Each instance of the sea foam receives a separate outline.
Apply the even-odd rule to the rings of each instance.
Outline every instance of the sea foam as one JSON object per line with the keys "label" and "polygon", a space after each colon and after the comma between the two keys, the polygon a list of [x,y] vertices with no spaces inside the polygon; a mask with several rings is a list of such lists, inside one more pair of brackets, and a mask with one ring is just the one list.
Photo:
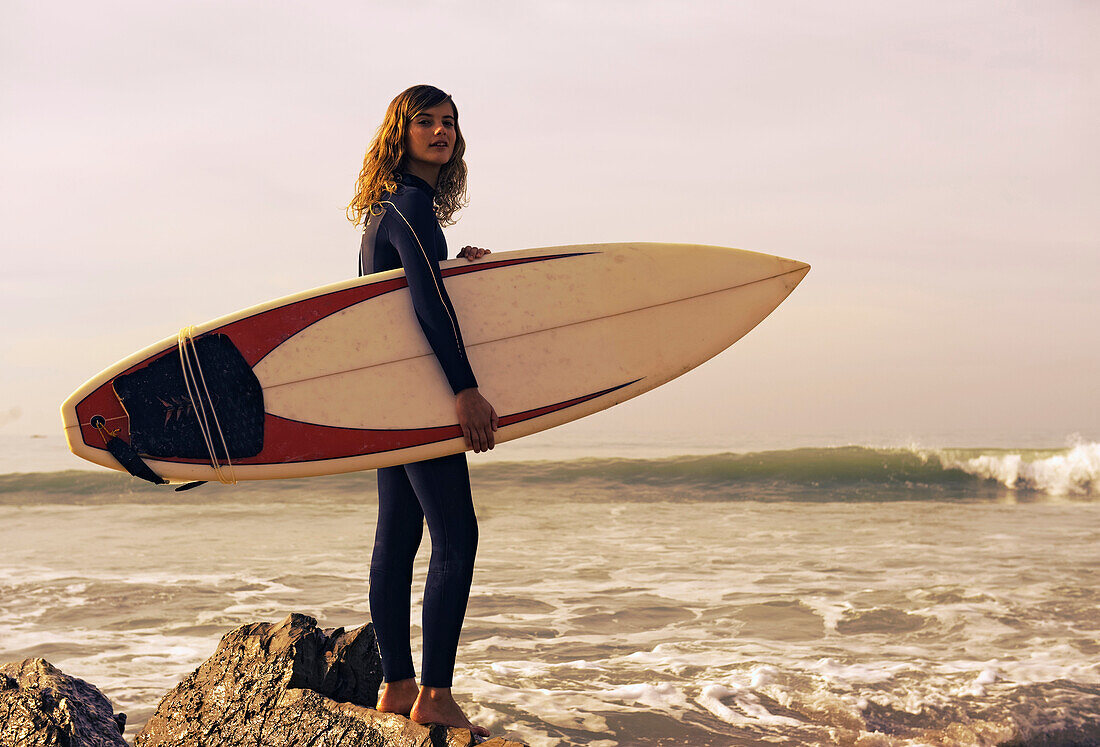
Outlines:
{"label": "sea foam", "polygon": [[939,456],[945,467],[961,469],[968,473],[985,479],[994,480],[1009,488],[1023,488],[1053,496],[1088,496],[1100,494],[1100,443],[1090,442],[1077,442],[1065,453],[1036,457],[1029,461],[1022,453],[986,454],[960,459],[945,455]]}

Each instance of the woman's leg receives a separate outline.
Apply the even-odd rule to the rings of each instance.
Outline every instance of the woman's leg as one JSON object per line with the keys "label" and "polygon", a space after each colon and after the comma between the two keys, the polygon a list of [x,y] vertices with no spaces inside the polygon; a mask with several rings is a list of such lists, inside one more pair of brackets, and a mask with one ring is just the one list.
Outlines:
{"label": "woman's leg", "polygon": [[413,561],[422,537],[425,516],[403,466],[377,469],[379,508],[375,542],[371,561],[369,599],[371,615],[382,661],[384,681],[388,683],[414,679],[415,674],[410,647],[410,602]]}
{"label": "woman's leg", "polygon": [[432,547],[423,605],[423,666],[421,683],[424,687],[447,688],[451,685],[459,637],[465,614],[471,585],[478,538],[477,522],[473,506],[465,453],[405,465],[405,471],[418,499],[429,529]]}
{"label": "woman's leg", "polygon": [[450,689],[459,637],[469,595],[478,536],[465,455],[461,454],[404,466],[421,504],[431,535],[432,551],[425,591],[423,622],[424,627],[422,688],[409,713],[411,719],[420,723],[436,723],[470,729],[476,736],[490,736],[487,729],[471,724],[454,699]]}

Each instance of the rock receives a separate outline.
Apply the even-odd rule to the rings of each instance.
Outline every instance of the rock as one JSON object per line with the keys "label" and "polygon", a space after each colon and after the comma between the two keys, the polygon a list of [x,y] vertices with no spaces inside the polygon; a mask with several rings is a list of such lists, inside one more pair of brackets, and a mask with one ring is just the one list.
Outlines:
{"label": "rock", "polygon": [[[384,714],[373,710],[381,680],[381,668],[371,624],[346,633],[343,629],[323,632],[312,617],[293,613],[279,624],[260,623],[243,626],[225,635],[213,656],[163,698],[151,719],[137,736],[134,747],[234,747],[245,744],[257,747],[308,745],[315,747],[466,747],[473,743],[469,730],[422,726],[396,714]],[[489,747],[520,747],[519,743],[496,739],[483,743]]]}
{"label": "rock", "polygon": [[115,715],[108,699],[97,689],[85,681],[69,676],[42,659],[28,659],[21,662],[5,664],[0,670],[0,746],[39,747],[127,747],[120,726],[125,724],[125,714]]}

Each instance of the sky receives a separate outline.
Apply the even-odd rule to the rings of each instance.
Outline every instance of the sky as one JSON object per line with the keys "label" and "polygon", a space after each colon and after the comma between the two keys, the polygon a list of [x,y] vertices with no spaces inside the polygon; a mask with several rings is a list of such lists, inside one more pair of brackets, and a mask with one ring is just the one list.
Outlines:
{"label": "sky", "polygon": [[710,363],[655,391],[570,427],[580,442],[641,433],[671,440],[696,436],[792,443],[915,441],[939,445],[1052,445],[1074,436],[1100,441],[1100,33],[1100,4],[1062,0],[1043,3],[977,1],[677,2],[567,0],[466,2],[67,1],[0,0],[0,434],[60,433],[59,403],[95,372],[186,325],[356,274],[358,231],[344,217],[366,146],[393,95],[415,83],[432,83],[453,94],[467,141],[470,203],[447,233],[452,252],[466,243],[499,250],[616,241],[666,241],[739,247],[804,260],[814,268],[793,295],[747,337]]}

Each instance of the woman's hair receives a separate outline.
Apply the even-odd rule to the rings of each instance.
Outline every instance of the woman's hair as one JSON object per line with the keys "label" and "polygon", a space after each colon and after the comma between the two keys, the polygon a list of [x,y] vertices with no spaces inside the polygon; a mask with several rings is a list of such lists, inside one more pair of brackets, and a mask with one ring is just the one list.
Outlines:
{"label": "woman's hair", "polygon": [[[409,122],[419,113],[448,101],[454,107],[451,97],[440,89],[427,85],[415,85],[402,92],[391,101],[384,120],[367,149],[356,186],[356,193],[346,210],[348,219],[356,225],[373,214],[384,193],[396,191],[398,175],[405,165],[405,148]],[[467,169],[463,159],[465,144],[458,121],[458,112],[455,106],[455,144],[450,159],[440,170],[434,203],[436,215],[444,226],[454,223],[453,214],[466,205],[466,187]]]}

